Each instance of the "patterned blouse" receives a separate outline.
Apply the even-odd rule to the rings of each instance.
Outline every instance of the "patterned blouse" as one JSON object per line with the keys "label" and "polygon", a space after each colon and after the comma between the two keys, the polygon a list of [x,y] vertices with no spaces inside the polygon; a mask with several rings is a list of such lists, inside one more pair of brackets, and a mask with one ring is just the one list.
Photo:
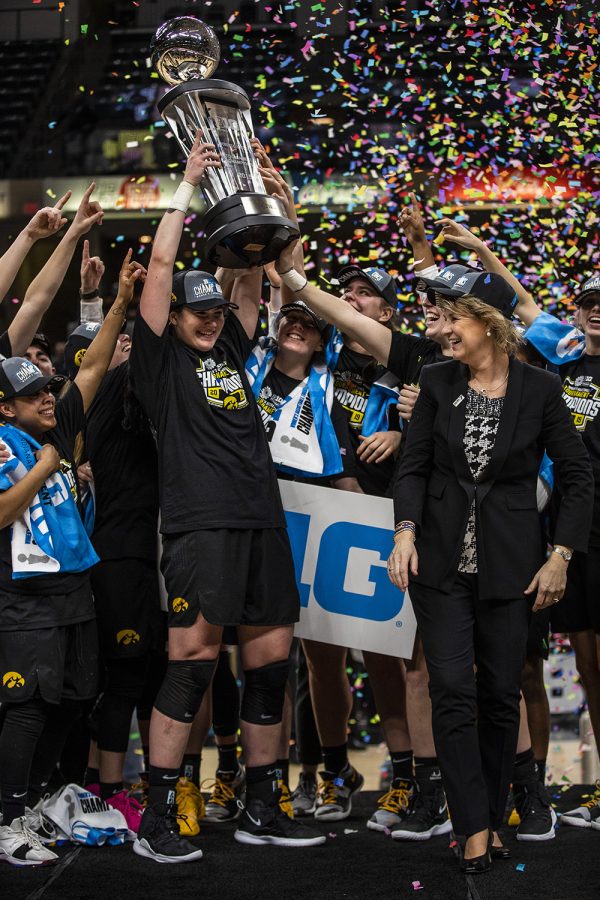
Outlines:
{"label": "patterned blouse", "polygon": [[[464,446],[466,456],[474,481],[477,482],[490,461],[496,438],[504,398],[488,398],[469,387],[467,397],[467,405],[465,419]],[[458,571],[472,574],[477,573],[476,518],[476,505],[473,499],[466,528]]]}

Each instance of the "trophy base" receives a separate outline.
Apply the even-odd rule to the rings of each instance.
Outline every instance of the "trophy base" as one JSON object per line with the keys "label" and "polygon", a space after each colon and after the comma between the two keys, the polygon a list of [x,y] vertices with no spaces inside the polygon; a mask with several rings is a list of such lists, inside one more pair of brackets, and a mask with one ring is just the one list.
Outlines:
{"label": "trophy base", "polygon": [[266,195],[250,193],[240,193],[222,200],[204,214],[202,221],[205,237],[205,255],[214,266],[228,268],[244,268],[263,265],[278,258],[283,249],[300,235],[298,229],[284,214],[284,208],[278,199]]}

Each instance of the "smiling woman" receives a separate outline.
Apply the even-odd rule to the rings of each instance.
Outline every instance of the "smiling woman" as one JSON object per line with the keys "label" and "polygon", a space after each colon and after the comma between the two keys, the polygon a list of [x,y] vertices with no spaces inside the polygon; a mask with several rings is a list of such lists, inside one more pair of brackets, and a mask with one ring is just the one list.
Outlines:
{"label": "smiling woman", "polygon": [[444,312],[446,321],[443,330],[448,339],[455,358],[460,358],[462,362],[469,362],[470,351],[477,353],[477,349],[482,347],[482,341],[484,337],[490,338],[501,353],[512,356],[517,352],[523,341],[514,324],[497,309],[477,298],[469,295],[456,299],[450,298],[438,293],[436,297],[437,306]]}
{"label": "smiling woman", "polygon": [[[591,519],[591,467],[562,400],[557,379],[546,371],[522,364],[513,356],[520,341],[511,321],[514,291],[501,276],[451,265],[434,279],[424,279],[439,295],[454,361],[425,368],[394,490],[396,531],[389,563],[390,579],[403,590],[409,587],[429,669],[435,739],[455,833],[467,835],[463,864],[465,872],[484,872],[490,865],[491,832],[501,824],[517,741],[520,685],[530,612],[555,604],[564,594],[568,561],[574,545],[586,545]],[[545,562],[545,541],[536,507],[536,480],[544,448],[561,470],[561,502],[554,529],[555,550]]]}

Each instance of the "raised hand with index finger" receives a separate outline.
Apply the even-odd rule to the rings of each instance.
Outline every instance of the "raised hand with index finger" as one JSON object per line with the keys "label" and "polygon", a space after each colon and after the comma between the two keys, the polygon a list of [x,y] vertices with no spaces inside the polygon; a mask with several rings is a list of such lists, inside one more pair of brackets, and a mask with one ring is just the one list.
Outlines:
{"label": "raised hand with index finger", "polygon": [[91,200],[91,196],[96,187],[95,182],[92,182],[88,187],[83,196],[71,225],[70,229],[79,235],[86,234],[94,224],[101,224],[104,213],[99,202]]}
{"label": "raised hand with index finger", "polygon": [[119,274],[119,284],[117,300],[122,301],[122,306],[126,307],[132,300],[136,281],[144,282],[146,277],[147,272],[144,266],[140,263],[136,261],[132,261],[133,250],[130,248],[127,252]]}
{"label": "raised hand with index finger", "polygon": [[99,256],[90,257],[89,248],[89,241],[85,239],[83,245],[81,266],[80,270],[81,284],[80,290],[83,295],[98,290],[103,275],[105,270],[105,265]]}
{"label": "raised hand with index finger", "polygon": [[53,207],[45,207],[37,211],[26,227],[27,234],[33,240],[43,239],[56,233],[66,224],[68,220],[62,216],[62,208],[71,196],[71,191],[67,191],[57,202]]}

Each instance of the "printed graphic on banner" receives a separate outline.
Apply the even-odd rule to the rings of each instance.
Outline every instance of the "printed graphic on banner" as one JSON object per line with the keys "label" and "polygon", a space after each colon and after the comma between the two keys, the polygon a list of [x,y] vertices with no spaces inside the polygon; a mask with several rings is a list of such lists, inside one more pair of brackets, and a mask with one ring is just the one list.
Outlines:
{"label": "printed graphic on banner", "polygon": [[294,560],[301,602],[301,616],[295,630],[296,636],[348,647],[408,658],[412,656],[416,624],[409,598],[390,583],[387,574],[387,561],[393,545],[393,506],[391,500],[298,483],[281,481],[280,486]]}

